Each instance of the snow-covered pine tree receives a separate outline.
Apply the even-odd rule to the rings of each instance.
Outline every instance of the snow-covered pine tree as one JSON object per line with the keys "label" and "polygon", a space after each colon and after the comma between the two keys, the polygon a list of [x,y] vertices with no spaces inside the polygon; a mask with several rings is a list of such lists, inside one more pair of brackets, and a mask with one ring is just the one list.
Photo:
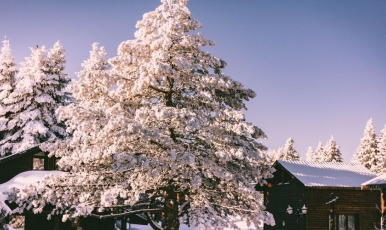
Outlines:
{"label": "snow-covered pine tree", "polygon": [[9,113],[7,113],[6,106],[3,101],[10,95],[14,88],[15,77],[17,72],[16,64],[12,55],[11,52],[9,40],[4,39],[2,43],[4,44],[1,49],[0,58],[0,140],[4,138],[4,135],[6,131],[7,124],[9,117]]}
{"label": "snow-covered pine tree", "polygon": [[294,141],[292,138],[288,138],[290,139],[287,139],[285,146],[277,151],[278,159],[281,160],[300,160],[300,158],[299,153],[295,150],[294,145]]}
{"label": "snow-covered pine tree", "polygon": [[[54,210],[65,210],[69,213],[63,217],[76,218],[83,215],[101,216],[94,210],[116,212],[102,217],[120,217],[135,213],[145,213],[154,229],[179,229],[179,222],[185,222],[202,229],[207,228],[222,229],[226,227],[237,228],[232,217],[240,218],[256,225],[263,221],[268,224],[275,224],[272,215],[263,210],[261,194],[254,189],[257,183],[264,184],[266,178],[272,176],[272,169],[265,153],[266,148],[256,139],[265,138],[265,134],[257,127],[246,121],[242,111],[246,108],[244,101],[254,97],[255,93],[224,74],[221,70],[227,65],[224,61],[201,49],[201,46],[215,45],[212,41],[206,39],[199,33],[195,35],[192,31],[201,28],[201,24],[191,16],[186,0],[161,0],[162,4],[155,11],[144,14],[143,19],[138,22],[134,39],[120,43],[117,56],[111,60],[112,72],[97,72],[103,93],[90,92],[90,98],[74,91],[76,104],[61,108],[59,112],[61,119],[67,119],[68,131],[73,134],[67,139],[45,146],[51,153],[61,157],[60,165],[70,170],[69,174],[59,177],[52,177],[45,182],[50,185],[44,191],[41,184],[38,193],[50,195],[38,196],[23,193],[18,201],[22,208],[33,200],[40,205],[33,209],[39,213],[46,204],[58,199],[63,194],[72,193],[56,206]],[[81,106],[81,101],[91,101],[92,107],[88,109]],[[100,65],[96,64],[84,71],[102,70]],[[88,83],[78,90],[89,90]],[[73,87],[82,84],[82,78]],[[162,228],[157,223],[158,219],[162,221]],[[111,84],[111,78],[117,79],[115,83]],[[79,110],[73,109],[79,105]]]}
{"label": "snow-covered pine tree", "polygon": [[[44,71],[48,76],[48,78],[45,89],[50,97],[58,104],[55,107],[65,106],[73,102],[73,98],[71,93],[66,89],[71,81],[71,80],[64,71],[65,70],[66,56],[65,50],[60,42],[61,41],[57,41],[52,48],[48,51],[47,56],[44,63]],[[67,133],[62,134],[64,126],[64,123],[57,123],[57,125],[61,126],[60,131],[56,132],[57,137],[64,137]]]}
{"label": "snow-covered pine tree", "polygon": [[25,62],[21,63],[22,66],[15,83],[15,89],[3,102],[9,117],[4,137],[0,142],[0,155],[6,155],[16,153],[36,145],[51,138],[62,138],[66,135],[64,124],[57,121],[55,114],[55,110],[66,101],[65,98],[64,89],[69,82],[69,78],[63,73],[65,60],[65,53],[63,48],[58,41],[47,53],[45,47],[39,48],[31,48],[32,55],[26,58]]}
{"label": "snow-covered pine tree", "polygon": [[378,149],[378,143],[375,131],[373,120],[371,117],[367,122],[364,132],[363,136],[360,141],[360,144],[354,156],[353,160],[360,163],[364,166],[370,170],[374,172],[379,160],[378,157],[379,150]]}
{"label": "snow-covered pine tree", "polygon": [[374,166],[373,171],[378,174],[386,173],[386,125],[385,125],[380,134],[378,138],[378,149],[379,151],[377,157],[378,157],[376,166]]}
{"label": "snow-covered pine tree", "polygon": [[322,144],[323,143],[319,141],[317,148],[315,150],[314,162],[321,162],[322,160],[322,158],[324,150]]}
{"label": "snow-covered pine tree", "polygon": [[315,161],[315,156],[316,158],[315,153],[314,151],[313,151],[311,146],[310,145],[307,149],[306,156],[306,161],[316,162]]}
{"label": "snow-covered pine tree", "polygon": [[[54,144],[42,145],[42,148],[47,147],[51,155],[55,155],[63,159],[57,163],[62,168],[68,170],[92,172],[99,168],[108,167],[110,172],[113,162],[113,158],[104,156],[99,146],[98,142],[94,142],[103,134],[105,138],[104,141],[100,146],[113,146],[115,139],[107,136],[114,132],[114,130],[110,130],[111,126],[108,119],[118,119],[110,121],[115,123],[114,128],[126,120],[124,117],[116,117],[108,118],[105,112],[114,113],[118,106],[114,106],[118,99],[113,100],[112,96],[113,92],[109,89],[116,84],[116,80],[111,72],[111,66],[108,62],[106,56],[107,54],[104,47],[99,48],[98,43],[94,43],[90,52],[90,57],[82,63],[83,70],[78,72],[77,75],[79,80],[74,80],[72,85],[68,87],[76,101],[68,106],[59,107],[57,111],[60,119],[64,120],[69,119],[67,123],[67,130],[73,137],[63,142],[59,141]],[[88,147],[92,147],[96,148],[88,153],[63,146],[74,141],[79,141],[80,138],[86,145],[94,144]],[[78,158],[84,158],[87,154],[90,159],[86,160],[92,165],[93,169],[89,169],[90,165],[85,165]],[[83,167],[78,169],[78,164],[83,164]],[[54,151],[59,148],[63,151]]]}
{"label": "snow-covered pine tree", "polygon": [[332,135],[331,135],[330,139],[327,142],[323,150],[323,154],[321,157],[321,161],[324,162],[343,162],[342,155],[340,151],[339,147],[334,139]]}

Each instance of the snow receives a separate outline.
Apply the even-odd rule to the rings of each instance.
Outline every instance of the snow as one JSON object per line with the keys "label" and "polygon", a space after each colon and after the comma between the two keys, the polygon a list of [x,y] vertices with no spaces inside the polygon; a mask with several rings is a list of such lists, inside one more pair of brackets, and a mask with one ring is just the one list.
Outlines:
{"label": "snow", "polygon": [[386,174],[381,174],[383,175],[380,175],[363,183],[362,184],[362,188],[365,187],[375,188],[378,187],[386,187]]}
{"label": "snow", "polygon": [[0,210],[5,210],[3,211],[9,212],[11,211],[8,207],[4,202],[7,200],[7,195],[3,193],[5,192],[9,192],[12,188],[16,188],[20,189],[29,184],[34,184],[42,179],[47,175],[52,174],[58,175],[64,173],[61,171],[39,171],[33,170],[35,171],[29,171],[23,172],[17,175],[6,183],[0,184]]}
{"label": "snow", "polygon": [[[153,228],[149,225],[139,225],[131,224],[129,229],[132,230],[153,230]],[[252,223],[252,225],[248,227],[245,221],[240,221],[236,223],[239,228],[243,230],[248,230],[257,229]],[[186,225],[181,225],[179,229],[182,230],[191,230],[196,229],[193,227],[189,227]]]}
{"label": "snow", "polygon": [[377,175],[360,164],[351,162],[320,162],[298,161],[288,161],[278,160],[279,165],[280,164],[306,186],[309,187],[351,187],[360,188],[362,183],[374,178]]}
{"label": "snow", "polygon": [[6,225],[8,230],[19,230],[19,228],[16,229],[11,227],[10,225]]}

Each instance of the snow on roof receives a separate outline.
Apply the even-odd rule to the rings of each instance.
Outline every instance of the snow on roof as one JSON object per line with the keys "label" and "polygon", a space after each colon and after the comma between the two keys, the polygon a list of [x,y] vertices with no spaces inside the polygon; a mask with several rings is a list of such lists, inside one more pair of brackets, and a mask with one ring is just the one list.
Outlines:
{"label": "snow on roof", "polygon": [[29,171],[23,172],[17,175],[6,183],[0,184],[0,211],[3,210],[7,213],[11,213],[12,212],[9,208],[5,203],[6,199],[7,201],[7,195],[3,193],[5,192],[9,192],[12,188],[16,188],[20,189],[29,184],[33,184],[39,181],[45,177],[46,175],[53,174],[60,174],[64,172],[60,171],[46,171],[32,170],[34,171]]}
{"label": "snow on roof", "polygon": [[362,187],[364,187],[366,186],[370,188],[373,188],[386,187],[386,174],[381,174],[383,175],[380,175],[363,183],[362,182]]}
{"label": "snow on roof", "polygon": [[348,162],[320,162],[298,161],[288,161],[278,160],[277,162],[281,165],[307,187],[347,187],[360,188],[362,183],[363,183],[377,176],[366,168],[358,163]]}
{"label": "snow on roof", "polygon": [[32,152],[30,151],[36,148],[39,148],[39,145],[35,146],[34,146],[28,149],[20,151],[20,152],[15,153],[3,156],[0,156],[0,162],[6,161],[6,160],[10,159],[14,159],[15,157],[23,155],[27,153]]}
{"label": "snow on roof", "polygon": [[19,156],[25,154],[29,152],[31,152],[31,150],[38,149],[40,150],[40,145],[46,143],[52,142],[56,140],[53,138],[50,139],[41,143],[37,144],[33,146],[29,146],[29,147],[23,150],[21,150],[18,152],[3,156],[0,156],[0,162],[8,159],[9,158],[13,159],[15,156]]}

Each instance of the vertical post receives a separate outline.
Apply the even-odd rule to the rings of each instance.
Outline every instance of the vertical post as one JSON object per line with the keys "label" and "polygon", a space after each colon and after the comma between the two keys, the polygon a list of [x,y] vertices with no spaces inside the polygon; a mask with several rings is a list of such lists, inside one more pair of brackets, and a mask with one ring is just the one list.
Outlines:
{"label": "vertical post", "polygon": [[59,216],[54,216],[55,225],[54,230],[60,230],[60,220]]}
{"label": "vertical post", "polygon": [[126,218],[124,215],[121,220],[121,226],[120,230],[127,230],[127,223]]}
{"label": "vertical post", "polygon": [[384,218],[386,213],[385,214],[386,206],[385,204],[386,200],[386,188],[382,188],[381,193],[381,208],[380,213],[381,211],[381,229],[383,230],[384,228],[385,222]]}
{"label": "vertical post", "polygon": [[334,209],[334,204],[335,202],[333,200],[333,193],[331,193],[330,196],[330,204],[329,202],[330,210],[330,216],[329,214],[330,220],[329,219],[330,226],[330,230],[335,230],[335,220],[334,216],[335,218]]}

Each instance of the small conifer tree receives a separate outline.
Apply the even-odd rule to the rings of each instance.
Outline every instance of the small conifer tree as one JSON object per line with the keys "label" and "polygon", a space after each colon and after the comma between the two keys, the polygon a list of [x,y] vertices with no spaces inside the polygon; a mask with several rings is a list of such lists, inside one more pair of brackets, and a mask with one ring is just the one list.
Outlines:
{"label": "small conifer tree", "polygon": [[340,151],[339,147],[334,139],[332,135],[331,135],[330,139],[327,142],[324,148],[324,149],[321,161],[326,162],[343,162],[342,155]]}
{"label": "small conifer tree", "polygon": [[294,141],[292,138],[288,138],[285,145],[282,149],[279,149],[277,153],[278,155],[278,157],[277,158],[281,160],[300,160],[300,158],[299,153],[295,150],[294,145]]}

